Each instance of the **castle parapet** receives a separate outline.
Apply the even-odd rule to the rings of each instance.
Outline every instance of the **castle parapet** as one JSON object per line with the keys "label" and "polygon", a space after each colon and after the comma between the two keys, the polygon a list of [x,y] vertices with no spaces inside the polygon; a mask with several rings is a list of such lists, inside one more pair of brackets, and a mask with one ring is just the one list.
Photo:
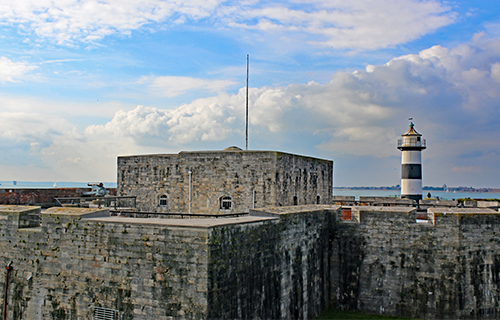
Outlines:
{"label": "castle parapet", "polygon": [[335,196],[336,195],[332,196],[332,203],[338,205],[355,205],[356,199],[355,201],[355,196],[341,196],[339,195]]}
{"label": "castle parapet", "polygon": [[12,226],[20,229],[23,228],[28,228],[39,227],[41,222],[41,208],[37,206],[31,206],[9,205],[2,205],[0,208],[0,220],[6,220],[10,222]]}
{"label": "castle parapet", "polygon": [[488,208],[481,208],[433,207],[426,210],[421,210],[411,207],[391,206],[387,207],[381,206],[361,206],[343,206],[336,212],[336,221],[340,223],[347,222],[380,227],[386,225],[401,224],[405,224],[409,225],[414,224],[433,226],[456,226],[460,224],[475,223],[499,223],[500,212],[496,210]]}
{"label": "castle parapet", "polygon": [[396,197],[389,197],[369,196],[360,196],[359,198],[359,202],[357,202],[361,205],[376,206],[410,206],[414,205],[415,202],[411,199]]}

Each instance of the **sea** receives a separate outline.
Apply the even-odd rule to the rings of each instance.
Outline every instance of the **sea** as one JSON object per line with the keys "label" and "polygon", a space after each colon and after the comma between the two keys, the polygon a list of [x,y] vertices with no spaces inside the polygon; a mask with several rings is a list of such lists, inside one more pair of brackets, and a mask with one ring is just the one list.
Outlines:
{"label": "sea", "polygon": [[[482,199],[500,199],[500,193],[486,192],[456,192],[452,191],[448,192],[443,191],[423,190],[423,196],[426,197],[428,193],[431,193],[431,197],[435,200],[439,196],[439,199],[448,200],[453,200],[461,198]],[[333,194],[341,196],[354,196],[358,201],[360,196],[370,196],[391,197],[395,197],[400,196],[400,190],[372,190],[334,189]]]}
{"label": "sea", "polygon": [[[0,181],[0,189],[19,189],[30,188],[34,189],[57,188],[90,188],[87,182],[70,182],[48,181],[42,182],[20,181]],[[460,192],[430,191],[423,190],[423,194],[425,197],[429,191],[432,198],[437,198],[445,200],[452,200],[460,198],[483,199],[500,199],[500,193],[484,192]],[[371,196],[392,197],[396,197],[400,195],[400,190],[378,190],[340,189],[334,189],[334,195],[349,196],[354,196],[358,201],[360,196]],[[117,183],[115,182],[103,182],[105,188],[117,188]]]}
{"label": "sea", "polygon": [[[55,181],[47,182],[49,181],[42,182],[20,181],[0,181],[0,189],[34,189],[57,188],[91,188],[88,186],[88,182],[63,182]],[[116,188],[117,184],[116,182],[103,182],[104,188]],[[94,183],[101,183],[100,182],[91,182]]]}

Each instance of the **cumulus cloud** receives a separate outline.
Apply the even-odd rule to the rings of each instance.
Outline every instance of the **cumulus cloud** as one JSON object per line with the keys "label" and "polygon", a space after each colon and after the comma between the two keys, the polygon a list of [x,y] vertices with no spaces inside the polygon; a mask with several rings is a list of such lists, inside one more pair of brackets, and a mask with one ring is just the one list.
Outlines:
{"label": "cumulus cloud", "polygon": [[148,141],[152,136],[176,146],[195,141],[216,141],[226,139],[232,130],[231,124],[236,121],[235,110],[235,102],[242,99],[236,96],[221,95],[217,97],[200,99],[190,104],[183,105],[174,110],[162,110],[155,108],[139,106],[129,112],[121,111],[116,113],[112,120],[104,125],[95,125],[87,127],[85,133],[92,136],[101,135],[112,135],[118,138],[126,137],[133,139],[137,142]]}
{"label": "cumulus cloud", "polygon": [[[398,57],[383,65],[370,67],[368,71],[342,72],[335,73],[328,84],[311,83],[277,87],[250,88],[250,124],[271,133],[294,131],[309,132],[329,132],[331,139],[320,144],[321,148],[361,155],[385,155],[398,152],[390,150],[393,142],[400,133],[394,131],[393,124],[396,118],[419,117],[430,127],[435,124],[444,130],[442,138],[464,137],[464,132],[458,125],[479,126],[484,129],[496,130],[497,123],[492,115],[498,115],[500,107],[497,102],[500,94],[500,84],[497,79],[500,54],[494,43],[460,45],[451,49],[435,46],[417,54]],[[237,94],[229,95],[224,93],[213,97],[199,99],[170,111],[140,106],[128,112],[118,112],[110,123],[89,127],[87,132],[103,132],[123,136],[162,136],[165,140],[186,143],[193,141],[221,140],[241,130],[240,126],[244,116],[245,92],[243,88]]]}
{"label": "cumulus cloud", "polygon": [[[275,149],[296,152],[299,144],[285,137],[301,138],[300,148],[309,154],[321,154],[330,159],[378,158],[381,164],[387,163],[397,182],[400,152],[396,148],[396,140],[406,131],[409,117],[413,117],[417,128],[428,141],[428,148],[424,154],[426,184],[437,185],[454,181],[433,181],[432,177],[447,173],[451,177],[459,175],[456,181],[469,185],[476,181],[490,181],[492,177],[499,177],[500,148],[498,120],[500,116],[500,84],[498,77],[500,62],[500,40],[479,41],[450,48],[435,46],[414,54],[395,58],[385,64],[351,72],[343,71],[333,74],[330,82],[323,84],[313,82],[286,86],[250,88],[249,97],[250,123],[250,140]],[[45,163],[58,163],[65,168],[90,163],[98,168],[97,159],[109,159],[114,167],[116,155],[147,151],[160,152],[185,150],[204,143],[204,148],[221,144],[225,146],[237,144],[233,141],[244,141],[245,89],[241,88],[236,94],[219,93],[211,97],[198,99],[171,109],[165,109],[142,106],[116,112],[110,121],[101,125],[91,125],[80,133],[71,125],[53,116],[49,119],[28,114],[1,114],[1,140],[5,148],[20,141],[26,150],[36,150]],[[347,174],[341,169],[336,172],[336,180]]]}
{"label": "cumulus cloud", "polygon": [[[343,156],[360,156],[398,159],[399,153],[395,146],[400,135],[407,130],[407,117],[414,117],[417,127],[429,141],[429,149],[425,153],[425,160],[436,163],[427,172],[446,170],[451,173],[478,174],[482,172],[470,168],[487,167],[500,161],[500,155],[490,151],[500,149],[500,142],[489,137],[499,135],[498,119],[500,115],[498,70],[500,61],[500,41],[488,41],[449,48],[435,46],[413,55],[407,55],[393,59],[386,64],[352,72],[336,72],[329,83],[319,84],[314,82],[278,87],[251,88],[249,94],[251,140],[265,141],[271,136],[301,135],[310,145],[310,150],[320,150],[333,158]],[[133,110],[118,112],[111,121],[103,125],[89,126],[85,132],[86,136],[105,135],[130,139],[137,145],[145,144],[153,137],[162,145],[181,148],[197,141],[229,141],[243,134],[244,122],[245,90],[241,89],[237,94],[220,94],[213,97],[199,99],[171,110],[139,106]],[[273,138],[273,147],[293,150],[293,144],[281,145],[279,140]],[[461,156],[466,149],[468,156]]]}
{"label": "cumulus cloud", "polygon": [[74,127],[70,123],[60,118],[53,118],[49,116],[44,116],[39,114],[35,114],[22,112],[2,112],[0,115],[0,126],[2,129],[0,132],[0,139],[35,142],[34,145],[39,145],[41,141],[52,141],[54,136],[60,135],[64,132],[67,133],[69,129]]}
{"label": "cumulus cloud", "polygon": [[60,115],[51,115],[33,112],[10,112],[0,112],[0,169],[5,179],[34,181],[38,180],[67,181],[113,181],[116,177],[116,155],[133,152],[147,152],[148,148],[137,147],[125,138],[118,141],[112,137],[86,135],[78,130],[77,126]]}
{"label": "cumulus cloud", "polygon": [[262,35],[270,32],[283,35],[290,40],[299,38],[318,45],[340,49],[371,50],[407,42],[434,31],[455,21],[457,16],[450,8],[436,1],[398,0],[387,0],[329,1],[317,0],[304,3],[292,0],[284,1],[251,1],[191,0],[187,1],[155,0],[132,1],[110,0],[90,0],[86,1],[68,0],[19,0],[0,7],[0,21],[21,26],[26,30],[35,32],[37,36],[52,39],[59,43],[91,42],[113,34],[128,35],[133,31],[145,26],[182,24],[191,23],[204,19],[222,28],[252,30]]}
{"label": "cumulus cloud", "polygon": [[67,121],[61,118],[56,118],[40,114],[21,112],[2,112],[0,115],[0,146],[0,163],[3,164],[9,163],[22,164],[36,163],[41,165],[39,155],[44,149],[59,141],[63,141],[66,138],[73,141],[76,137],[76,128]]}
{"label": "cumulus cloud", "polygon": [[0,82],[16,82],[18,81],[31,71],[37,68],[37,66],[32,65],[26,62],[16,62],[9,59],[5,57],[0,57]]}
{"label": "cumulus cloud", "polygon": [[220,92],[226,89],[226,88],[235,84],[235,82],[228,80],[217,80],[188,77],[174,76],[160,76],[156,77],[150,76],[140,77],[138,83],[147,83],[153,92],[159,95],[170,97],[181,95],[189,91],[198,90],[206,91],[211,93],[216,92]]}

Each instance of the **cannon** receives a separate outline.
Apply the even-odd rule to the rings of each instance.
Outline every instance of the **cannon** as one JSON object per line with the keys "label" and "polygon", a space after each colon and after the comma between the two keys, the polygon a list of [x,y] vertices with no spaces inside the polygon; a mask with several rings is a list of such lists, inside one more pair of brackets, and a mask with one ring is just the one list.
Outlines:
{"label": "cannon", "polygon": [[88,183],[88,186],[93,188],[92,189],[92,190],[88,192],[84,192],[83,195],[83,196],[87,196],[104,197],[107,193],[107,192],[102,182],[98,183]]}

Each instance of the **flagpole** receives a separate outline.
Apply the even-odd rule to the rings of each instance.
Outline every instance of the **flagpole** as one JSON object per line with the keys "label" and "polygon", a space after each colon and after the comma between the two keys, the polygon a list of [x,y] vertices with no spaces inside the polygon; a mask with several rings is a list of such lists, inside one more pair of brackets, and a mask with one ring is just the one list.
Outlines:
{"label": "flagpole", "polygon": [[246,87],[246,149],[244,150],[248,150],[248,95],[249,77],[249,54],[247,54],[247,68]]}

